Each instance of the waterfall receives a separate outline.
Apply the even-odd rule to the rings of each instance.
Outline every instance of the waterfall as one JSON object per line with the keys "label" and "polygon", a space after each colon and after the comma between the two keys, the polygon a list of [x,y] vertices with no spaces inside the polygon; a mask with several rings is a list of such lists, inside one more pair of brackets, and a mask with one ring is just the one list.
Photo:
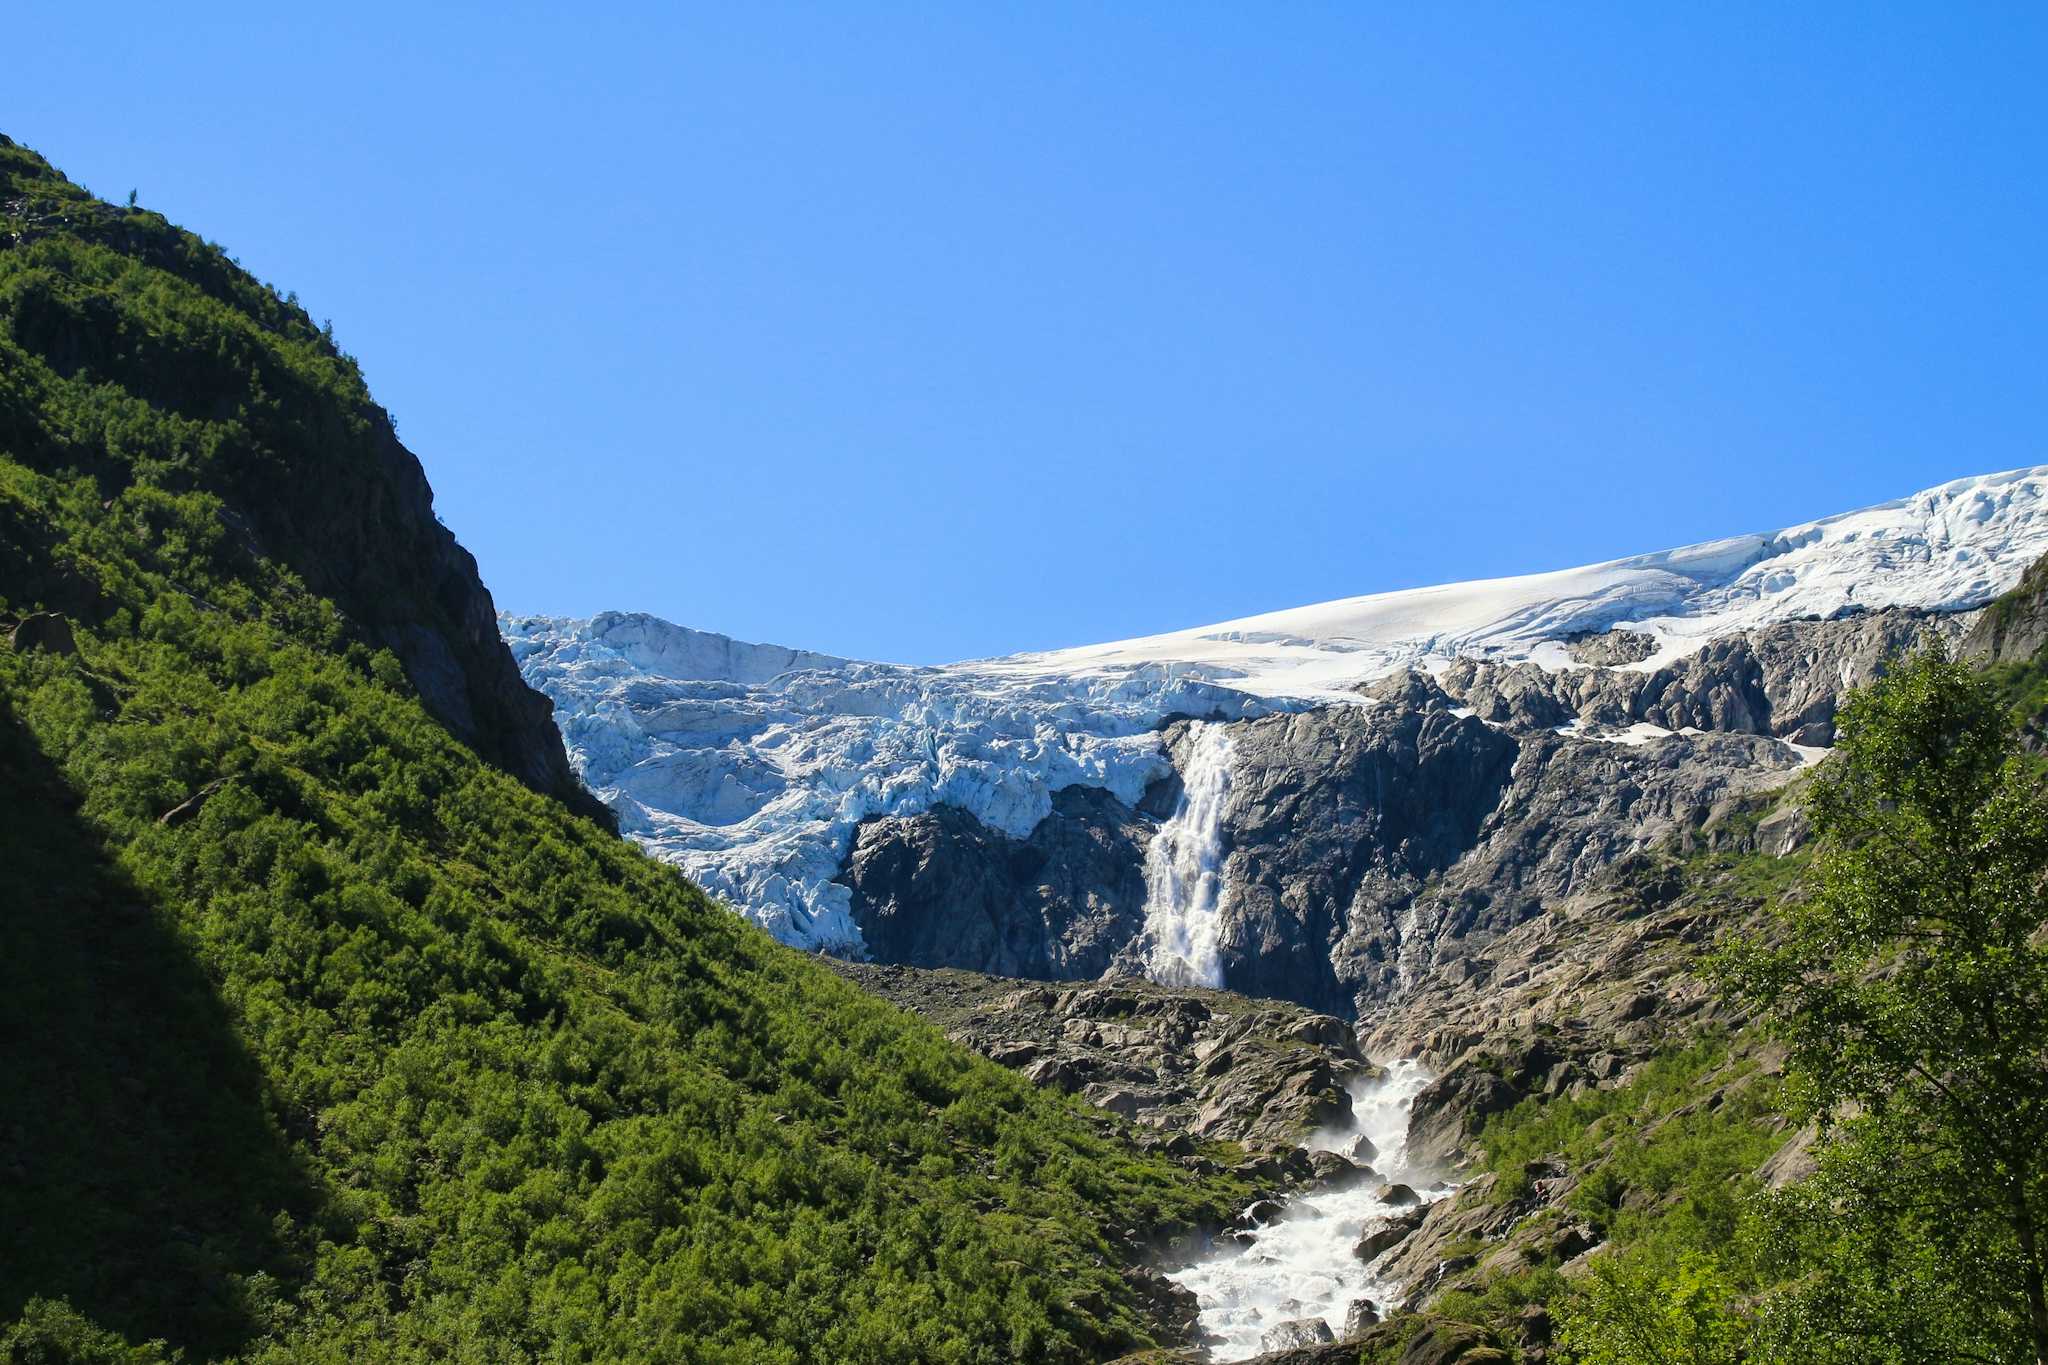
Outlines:
{"label": "waterfall", "polygon": [[1172,815],[1159,827],[1147,851],[1145,864],[1147,952],[1145,974],[1160,984],[1219,988],[1224,985],[1219,943],[1225,886],[1222,870],[1222,819],[1230,788],[1231,743],[1224,725],[1198,722],[1192,725],[1180,798]]}
{"label": "waterfall", "polygon": [[1212,1359],[1235,1362],[1259,1353],[1265,1333],[1290,1319],[1319,1318],[1341,1335],[1351,1302],[1364,1297],[1385,1313],[1400,1292],[1376,1267],[1393,1252],[1364,1263],[1352,1251],[1363,1233],[1402,1211],[1379,1197],[1380,1181],[1413,1182],[1414,1194],[1429,1203],[1448,1191],[1406,1158],[1406,1128],[1413,1100],[1431,1078],[1417,1062],[1397,1061],[1378,1078],[1353,1089],[1353,1121],[1340,1130],[1316,1134],[1309,1147],[1358,1153],[1376,1169],[1374,1177],[1347,1188],[1311,1190],[1289,1198],[1279,1216],[1169,1277],[1198,1297],[1201,1327],[1214,1339]]}

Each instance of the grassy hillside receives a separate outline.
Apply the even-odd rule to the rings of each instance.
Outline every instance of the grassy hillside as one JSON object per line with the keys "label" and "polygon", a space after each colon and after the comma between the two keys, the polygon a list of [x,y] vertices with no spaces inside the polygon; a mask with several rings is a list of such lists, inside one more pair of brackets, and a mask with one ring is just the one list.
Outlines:
{"label": "grassy hillside", "polygon": [[765,937],[602,829],[482,761],[423,706],[418,673],[309,583],[305,555],[326,542],[316,507],[289,486],[333,487],[378,422],[353,364],[297,309],[158,216],[93,202],[24,149],[0,144],[0,632],[20,623],[0,670],[0,1075],[0,1318],[12,1356],[111,1359],[117,1341],[255,1360],[1089,1360],[1145,1341],[1139,1291],[1119,1270],[1129,1246],[1157,1229],[1225,1214],[1246,1192],[1131,1150],[1093,1116],[985,1062]]}

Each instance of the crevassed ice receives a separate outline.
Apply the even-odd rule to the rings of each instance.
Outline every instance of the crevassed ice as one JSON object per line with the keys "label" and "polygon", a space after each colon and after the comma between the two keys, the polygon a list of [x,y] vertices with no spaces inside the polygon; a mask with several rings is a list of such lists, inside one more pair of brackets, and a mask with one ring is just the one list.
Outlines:
{"label": "crevassed ice", "polygon": [[862,945],[846,887],[833,882],[859,822],[871,816],[916,814],[942,802],[962,807],[993,828],[1021,838],[1049,813],[1052,793],[1073,784],[1105,788],[1134,805],[1151,781],[1171,771],[1156,731],[1172,715],[1234,720],[1275,710],[1275,704],[1203,680],[1171,665],[1145,665],[1079,679],[993,677],[969,666],[926,668],[870,663],[734,641],[635,614],[607,613],[587,621],[505,615],[500,626],[526,679],[553,700],[571,759],[591,789],[618,813],[622,829],[789,944],[856,954]]}
{"label": "crevassed ice", "polygon": [[832,881],[861,819],[957,804],[996,829],[1022,837],[1049,811],[1052,793],[1073,783],[1106,788],[1131,803],[1167,768],[1157,730],[1172,715],[1228,720],[1355,697],[1356,684],[1406,665],[1435,669],[1461,653],[1561,667],[1565,635],[1622,626],[1654,636],[1659,652],[1632,668],[1653,669],[1721,635],[1783,620],[1895,605],[1954,610],[1977,606],[2010,587],[2048,547],[2048,466],[1955,481],[1897,501],[1795,527],[1555,572],[1357,597],[1137,640],[929,668],[863,662],[688,630],[645,615],[607,613],[588,620],[504,615],[499,623],[528,681],[553,699],[572,761],[628,832],[791,944],[858,953],[847,890]]}

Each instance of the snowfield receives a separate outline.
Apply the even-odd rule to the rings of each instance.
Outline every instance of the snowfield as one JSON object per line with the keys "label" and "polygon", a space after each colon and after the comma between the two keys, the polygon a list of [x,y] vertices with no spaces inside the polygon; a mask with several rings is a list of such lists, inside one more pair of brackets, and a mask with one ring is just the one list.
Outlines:
{"label": "snowfield", "polygon": [[1176,714],[1223,721],[1345,699],[1357,684],[1402,667],[1439,668],[1462,654],[1564,667],[1566,636],[1621,627],[1654,637],[1657,652],[1630,668],[1652,670],[1722,635],[1785,620],[1897,605],[1942,610],[1974,608],[2011,586],[2048,548],[2048,466],[1958,480],[1894,502],[1790,528],[1561,571],[1355,597],[1141,639],[937,667],[890,665],[742,642],[635,614],[605,613],[588,620],[502,615],[499,625],[529,683],[552,698],[572,759],[590,787],[619,813],[623,829],[790,944],[857,954],[861,943],[844,888],[832,882],[860,820],[950,803],[1019,838],[1048,813],[1052,793],[1073,783],[1107,788],[1128,803],[1170,770],[1155,731]]}

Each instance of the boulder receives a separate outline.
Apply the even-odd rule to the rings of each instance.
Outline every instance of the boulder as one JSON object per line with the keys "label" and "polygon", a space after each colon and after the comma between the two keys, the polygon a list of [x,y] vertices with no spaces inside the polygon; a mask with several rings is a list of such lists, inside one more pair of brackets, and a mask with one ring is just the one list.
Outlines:
{"label": "boulder", "polygon": [[1309,1155],[1316,1183],[1326,1189],[1338,1190],[1350,1188],[1373,1177],[1372,1168],[1358,1164],[1340,1153],[1332,1151],[1316,1151]]}
{"label": "boulder", "polygon": [[1374,1195],[1381,1202],[1394,1207],[1407,1207],[1421,1204],[1421,1198],[1412,1187],[1402,1183],[1392,1183],[1379,1186]]}
{"label": "boulder", "polygon": [[1318,1318],[1299,1318],[1282,1322],[1262,1334],[1260,1344],[1261,1351],[1279,1351],[1334,1343],[1338,1339],[1326,1322]]}
{"label": "boulder", "polygon": [[1398,1359],[1400,1365],[1512,1365],[1513,1356],[1492,1342],[1482,1329],[1465,1324],[1434,1318],[1410,1339]]}
{"label": "boulder", "polygon": [[1369,1263],[1410,1236],[1421,1224],[1427,1213],[1427,1208],[1418,1206],[1404,1213],[1388,1219],[1369,1229],[1354,1247],[1354,1254],[1360,1261]]}
{"label": "boulder", "polygon": [[1284,1206],[1278,1201],[1270,1199],[1261,1199],[1254,1202],[1241,1212],[1236,1220],[1236,1226],[1243,1228],[1263,1227],[1277,1221],[1284,1213]]}
{"label": "boulder", "polygon": [[1524,1094],[1502,1077],[1476,1065],[1457,1065],[1431,1083],[1419,1094],[1411,1107],[1407,1142],[1410,1160],[1428,1163],[1449,1163],[1463,1154],[1466,1142],[1481,1128],[1487,1118],[1513,1107]]}
{"label": "boulder", "polygon": [[1377,1308],[1369,1298],[1360,1298],[1352,1300],[1347,1309],[1343,1339],[1347,1341],[1362,1335],[1369,1328],[1379,1323],[1381,1319]]}

